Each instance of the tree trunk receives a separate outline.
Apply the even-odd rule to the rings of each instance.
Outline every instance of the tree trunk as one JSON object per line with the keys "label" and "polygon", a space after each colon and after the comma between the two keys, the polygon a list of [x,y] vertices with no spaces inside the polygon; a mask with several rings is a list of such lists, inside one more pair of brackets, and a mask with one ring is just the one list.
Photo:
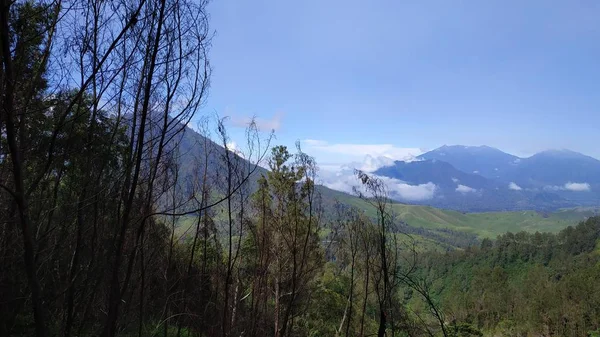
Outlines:
{"label": "tree trunk", "polygon": [[12,56],[10,51],[9,22],[9,18],[10,8],[12,1],[5,0],[1,2],[0,13],[0,40],[2,51],[2,58],[4,70],[5,90],[4,100],[2,108],[6,121],[6,134],[12,165],[12,170],[15,186],[15,190],[13,194],[14,199],[17,205],[20,221],[21,231],[24,247],[24,262],[29,286],[31,293],[31,299],[35,322],[36,335],[39,337],[46,337],[48,334],[41,295],[41,287],[36,273],[35,256],[35,245],[32,234],[32,230],[28,212],[28,205],[25,194],[21,153],[16,138],[17,137],[14,122],[15,115],[14,102],[15,87],[14,86],[14,76],[12,66]]}
{"label": "tree trunk", "polygon": [[277,277],[275,280],[275,298],[274,319],[274,337],[281,337],[280,334],[279,320],[280,312],[280,289],[279,280]]}

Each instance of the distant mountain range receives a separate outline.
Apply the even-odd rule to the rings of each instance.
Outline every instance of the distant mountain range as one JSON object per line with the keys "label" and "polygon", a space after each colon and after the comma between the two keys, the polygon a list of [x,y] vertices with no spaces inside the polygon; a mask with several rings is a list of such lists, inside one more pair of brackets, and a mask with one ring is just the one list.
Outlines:
{"label": "distant mountain range", "polygon": [[[371,158],[367,166],[373,168],[384,165],[372,173],[388,178],[390,197],[404,203],[417,204],[468,212],[517,210],[532,210],[549,211],[561,208],[583,206],[600,206],[600,161],[576,152],[565,150],[545,151],[527,158],[521,158],[487,146],[444,146],[418,156],[414,161],[407,162]],[[192,163],[198,160],[207,160],[208,168],[212,175],[218,176],[224,169],[221,158],[225,150],[219,145],[186,127],[186,131],[178,143],[180,155],[180,173],[184,181],[188,181],[198,174]],[[348,167],[350,174],[347,182],[343,184],[324,184],[331,188],[348,192],[352,191],[347,187],[354,184],[353,169]],[[259,167],[250,180],[250,191],[254,190],[257,177],[266,173],[265,169]],[[320,188],[325,197],[326,203],[332,203],[327,196],[334,192],[324,186]],[[186,190],[188,183],[181,187]]]}
{"label": "distant mountain range", "polygon": [[[471,171],[498,172],[489,163],[499,166],[507,161],[495,159],[484,160],[486,153],[492,153],[491,158],[497,158],[503,152],[490,148],[446,147],[423,154],[413,162],[394,161],[383,158],[368,158],[366,168],[388,165],[376,171],[378,175],[390,177],[415,185],[436,185],[436,190],[432,198],[419,201],[410,200],[411,206],[401,202],[390,205],[403,232],[416,239],[421,249],[433,249],[443,251],[472,245],[479,237],[494,237],[507,231],[547,231],[554,232],[598,213],[598,208],[591,207],[563,210],[556,212],[501,212],[469,214],[460,213],[470,210],[480,211],[487,210],[495,211],[525,209],[537,211],[576,205],[574,201],[559,196],[560,191],[529,191],[526,184],[519,190],[509,189],[506,181],[476,173]],[[185,132],[176,140],[179,153],[179,171],[182,182],[180,191],[186,195],[194,192],[188,186],[201,173],[194,163],[199,161],[204,168],[205,160],[209,176],[217,183],[219,174],[226,170],[221,158],[225,153],[225,148],[189,128],[185,128]],[[320,195],[325,218],[334,216],[337,202],[363,210],[368,217],[376,217],[376,211],[369,203],[353,195],[320,185],[317,189]],[[180,219],[178,233],[186,233],[195,222],[195,214]],[[257,178],[268,171],[260,166],[249,179],[248,192],[255,191]],[[527,160],[504,154],[508,160],[514,163],[516,159]],[[253,165],[240,158],[241,162],[250,167]],[[444,157],[447,161],[437,159],[433,156]],[[481,163],[476,166],[469,166],[473,162]],[[447,209],[437,209],[423,204]],[[216,220],[220,209],[217,205]],[[354,171],[350,165],[347,170]],[[477,153],[468,155],[463,152]],[[506,167],[514,166],[510,162]],[[529,169],[528,164],[522,167]]]}
{"label": "distant mountain range", "polygon": [[[600,204],[600,160],[569,150],[556,150],[544,151],[527,158],[521,158],[488,146],[457,146],[444,146],[418,156],[416,161],[409,162],[397,161],[391,165],[377,169],[374,174],[398,180],[409,185],[435,184],[435,192],[430,199],[410,202],[466,211],[518,210],[523,209],[550,210],[563,207],[584,206],[596,206]],[[391,196],[400,201],[404,201],[401,195],[395,194],[392,188]]]}

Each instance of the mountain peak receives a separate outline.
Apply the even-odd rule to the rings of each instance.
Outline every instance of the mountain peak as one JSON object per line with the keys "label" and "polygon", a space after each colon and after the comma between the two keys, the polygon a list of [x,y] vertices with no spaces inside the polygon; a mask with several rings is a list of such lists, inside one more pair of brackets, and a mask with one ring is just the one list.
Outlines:
{"label": "mountain peak", "polygon": [[[473,146],[461,145],[444,145],[440,147],[419,156],[420,158],[427,159],[431,159],[438,156],[451,156],[470,157],[489,156],[493,156],[503,161],[506,159],[511,162],[519,158],[515,156],[504,152],[496,148],[486,145]],[[442,158],[436,158],[442,160]]]}
{"label": "mountain peak", "polygon": [[509,170],[513,167],[519,158],[513,155],[501,151],[495,148],[485,145],[476,146],[454,145],[445,145],[439,148],[421,155],[418,159],[432,160],[436,159],[440,161],[448,162],[456,168],[467,173],[474,173],[488,178],[495,179],[500,175]]}
{"label": "mountain peak", "polygon": [[564,148],[560,148],[562,149],[550,149],[542,151],[539,153],[557,154],[580,154],[581,156],[581,153]]}
{"label": "mountain peak", "polygon": [[470,145],[447,145],[445,144],[441,146],[431,151],[431,152],[436,151],[466,151],[464,150],[471,151],[488,151],[490,150],[492,151],[503,152],[499,150],[499,149],[485,145],[474,146]]}
{"label": "mountain peak", "polygon": [[543,151],[542,151],[532,156],[532,158],[535,157],[546,157],[567,158],[588,158],[593,159],[593,158],[578,152],[567,149],[551,149]]}

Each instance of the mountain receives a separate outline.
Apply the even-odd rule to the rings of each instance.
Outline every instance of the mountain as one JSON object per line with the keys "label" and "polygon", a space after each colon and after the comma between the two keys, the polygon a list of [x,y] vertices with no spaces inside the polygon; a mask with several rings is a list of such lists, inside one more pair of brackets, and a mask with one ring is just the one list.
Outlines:
{"label": "mountain", "polygon": [[390,177],[414,184],[425,184],[431,182],[440,188],[455,190],[459,183],[464,186],[467,186],[473,189],[491,188],[495,187],[494,182],[482,176],[475,174],[467,173],[457,169],[451,164],[444,161],[434,159],[428,160],[409,162],[395,161],[394,165],[383,167],[375,171],[375,174]]}
{"label": "mountain", "polygon": [[521,158],[488,146],[465,146],[459,145],[449,146],[445,145],[421,155],[417,159],[428,160],[438,160],[446,162],[463,172],[477,174],[492,180],[508,183],[513,182],[522,187],[531,188],[545,188],[552,190],[552,186],[563,186],[568,183],[586,183],[592,185],[600,185],[600,161],[580,153],[568,150],[550,150],[541,152],[526,158]]}
{"label": "mountain", "polygon": [[394,165],[381,168],[375,171],[375,175],[396,179],[409,186],[418,186],[424,184],[435,184],[435,191],[430,199],[418,200],[407,200],[394,191],[393,187],[388,189],[392,198],[401,201],[463,211],[473,212],[534,209],[545,210],[574,206],[574,204],[554,193],[546,191],[537,191],[522,189],[510,189],[506,183],[496,179],[489,179],[480,175],[459,170],[449,163],[435,159],[410,162],[395,161]]}
{"label": "mountain", "polygon": [[[562,198],[553,193],[509,190],[504,183],[476,174],[465,172],[444,161],[435,159],[416,161],[408,163],[399,161],[388,163],[393,165],[379,169],[376,174],[396,177],[411,184],[426,184],[430,182],[439,187],[436,196],[433,200],[417,202],[422,205],[410,205],[402,203],[392,203],[389,208],[396,214],[401,231],[411,235],[422,249],[433,249],[442,251],[470,246],[479,238],[494,237],[507,231],[556,231],[598,213],[598,208],[560,210],[556,212],[541,212],[529,211],[507,212],[505,210],[553,209],[568,205]],[[178,142],[180,157],[180,173],[184,182],[192,181],[197,172],[193,161],[209,159],[208,168],[213,175],[223,168],[219,158],[225,154],[223,147],[191,129],[187,127]],[[335,214],[336,202],[363,210],[367,216],[376,216],[375,209],[367,202],[353,195],[331,189],[324,186],[316,186],[326,214]],[[188,232],[195,222],[195,215],[181,218],[178,224],[177,235]],[[268,171],[260,167],[250,179],[249,190],[254,190],[257,178]],[[448,209],[481,211],[481,213],[465,213]],[[461,185],[473,190],[460,191],[456,189]],[[426,205],[434,205],[445,209],[431,207]],[[220,219],[217,211],[216,221]],[[240,158],[247,165],[251,164]]]}
{"label": "mountain", "polygon": [[[520,158],[487,146],[444,146],[419,156],[417,161],[406,162],[402,161],[387,162],[373,174],[398,180],[399,184],[390,183],[390,197],[402,202],[472,212],[519,210],[531,209],[548,211],[568,207],[597,205],[600,198],[600,166],[599,160],[571,151],[545,151],[528,158]],[[189,177],[193,177],[198,168],[192,163],[208,160],[208,170],[218,176],[225,169],[223,165],[224,148],[187,127],[179,142],[181,176],[188,178],[183,185],[188,186]],[[249,190],[254,190],[257,177],[267,172],[259,167],[250,180]],[[401,191],[397,190],[398,186],[408,188],[417,198],[408,198]],[[253,166],[240,157],[238,161],[248,168]],[[418,194],[420,188],[428,188],[427,193]],[[381,166],[379,162],[372,162],[369,167]],[[325,195],[329,194],[326,187],[322,187]],[[334,202],[324,201],[330,205]]]}
{"label": "mountain", "polygon": [[464,146],[460,145],[448,146],[444,146],[418,156],[419,159],[428,160],[439,160],[449,163],[458,169],[467,173],[474,173],[490,179],[496,179],[501,177],[519,164],[521,158],[509,154],[488,146]]}
{"label": "mountain", "polygon": [[554,150],[544,151],[527,158],[521,158],[488,146],[466,146],[458,145],[444,146],[418,156],[418,162],[396,162],[392,165],[376,170],[375,174],[399,180],[411,185],[416,185],[431,182],[437,186],[434,198],[418,202],[434,206],[467,211],[529,209],[545,210],[573,206],[593,206],[600,203],[600,160],[569,150]]}
{"label": "mountain", "polygon": [[543,188],[549,186],[560,186],[570,182],[573,183],[586,183],[592,185],[596,185],[600,184],[600,161],[591,157],[569,150],[550,150],[538,153],[530,157],[522,159],[507,175],[505,179],[513,181],[520,185]]}

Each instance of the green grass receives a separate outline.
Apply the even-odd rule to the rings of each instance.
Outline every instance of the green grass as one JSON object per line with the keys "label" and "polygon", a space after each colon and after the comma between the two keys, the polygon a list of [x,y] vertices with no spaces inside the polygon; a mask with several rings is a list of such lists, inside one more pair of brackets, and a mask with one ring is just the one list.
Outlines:
{"label": "green grass", "polygon": [[[422,227],[428,229],[440,229],[444,228],[471,233],[481,238],[493,238],[504,233],[524,231],[531,232],[550,232],[554,233],[600,213],[600,208],[582,208],[562,209],[554,212],[546,213],[531,211],[464,213],[456,211],[440,209],[428,206],[412,205],[393,203],[390,208],[398,219],[413,227]],[[341,203],[355,207],[364,211],[367,216],[376,218],[376,211],[369,203],[355,196],[325,188],[320,188],[326,213],[334,217],[333,203],[337,200]],[[176,237],[193,234],[191,229],[195,224],[195,216],[187,216],[179,219],[176,231]],[[214,214],[217,224],[224,220],[223,206],[217,206]],[[429,239],[417,236],[416,241],[430,248],[438,244]]]}
{"label": "green grass", "polygon": [[569,226],[574,225],[590,216],[597,214],[597,210],[565,209],[550,213],[542,213],[534,211],[502,212],[469,213],[465,214],[454,211],[437,209],[432,207],[394,204],[392,208],[399,218],[412,226],[428,228],[447,228],[472,233],[482,237],[494,238],[502,233],[523,231],[530,232],[557,232]]}
{"label": "green grass", "polygon": [[[463,213],[456,211],[439,209],[433,207],[395,203],[390,207],[398,219],[414,227],[421,227],[429,229],[447,228],[474,234],[482,238],[494,238],[499,235],[508,232],[517,232],[521,231],[534,232],[557,232],[564,228],[575,224],[591,216],[599,214],[600,209],[591,207],[581,208],[564,209],[547,213],[532,211],[497,212],[471,213]],[[320,190],[324,195],[323,200],[336,199],[343,203],[362,209],[370,217],[376,217],[375,209],[365,201],[348,194],[327,189]]]}
{"label": "green grass", "polygon": [[442,253],[446,251],[448,246],[441,243],[433,239],[427,238],[420,235],[415,234],[411,234],[409,236],[402,234],[396,234],[399,245],[402,249],[413,249],[417,252],[430,252],[434,251]]}

